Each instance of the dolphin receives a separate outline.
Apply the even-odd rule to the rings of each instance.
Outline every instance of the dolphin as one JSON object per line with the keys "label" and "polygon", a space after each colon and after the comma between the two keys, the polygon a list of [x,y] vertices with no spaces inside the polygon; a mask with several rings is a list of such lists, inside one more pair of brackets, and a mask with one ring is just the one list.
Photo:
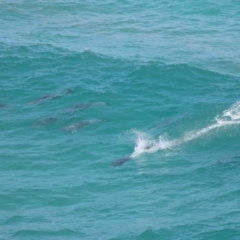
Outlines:
{"label": "dolphin", "polygon": [[83,109],[84,109],[89,107],[93,105],[92,103],[81,103],[79,104],[78,104],[68,109],[72,110]]}
{"label": "dolphin", "polygon": [[80,128],[82,128],[88,125],[93,124],[97,124],[101,122],[105,122],[109,121],[105,119],[102,120],[95,119],[91,120],[87,120],[83,121],[73,124],[67,126],[61,129],[65,131],[69,131],[73,132]]}
{"label": "dolphin", "polygon": [[39,126],[46,126],[44,127],[52,125],[57,121],[57,118],[53,117],[48,117],[50,118],[46,118],[41,120],[34,125]]}
{"label": "dolphin", "polygon": [[124,157],[116,160],[117,161],[112,162],[112,164],[111,165],[115,167],[115,166],[119,166],[125,163],[126,162],[131,160],[130,156],[126,156],[128,157]]}
{"label": "dolphin", "polygon": [[[119,166],[125,163],[126,162],[131,160],[132,159],[131,156],[127,156],[116,160],[114,162],[113,161],[111,165],[115,167],[115,166]],[[151,148],[151,146],[147,146],[143,149],[146,150],[152,149]]]}
{"label": "dolphin", "polygon": [[75,91],[71,88],[67,88],[61,93],[73,93]]}
{"label": "dolphin", "polygon": [[69,93],[73,93],[73,89],[69,88],[66,89],[61,92],[57,93],[51,93],[37,99],[30,102],[28,103],[32,105],[33,104],[38,104],[42,103],[47,100],[49,99],[53,99],[61,97],[64,94]]}
{"label": "dolphin", "polygon": [[30,102],[29,104],[39,104],[43,102],[48,99],[52,99],[60,97],[59,95],[53,94],[50,94],[46,95],[42,97]]}
{"label": "dolphin", "polygon": [[74,124],[72,124],[63,128],[62,129],[62,130],[67,131],[76,131],[78,129],[88,125],[92,122],[89,121],[81,121],[81,122]]}
{"label": "dolphin", "polygon": [[80,103],[72,107],[66,109],[69,110],[73,110],[71,111],[79,110],[83,110],[92,106],[106,105],[110,105],[109,103],[105,102],[95,102],[91,103]]}

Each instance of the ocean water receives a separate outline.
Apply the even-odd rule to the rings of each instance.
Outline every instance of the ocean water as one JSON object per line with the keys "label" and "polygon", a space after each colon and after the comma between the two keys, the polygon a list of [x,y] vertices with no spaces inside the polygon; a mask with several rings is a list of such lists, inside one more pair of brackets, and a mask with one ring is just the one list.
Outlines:
{"label": "ocean water", "polygon": [[177,239],[207,239],[211,240],[240,239],[240,66],[240,19],[239,0],[219,1],[215,0],[193,1],[189,0],[157,1],[115,1],[73,0],[69,1],[23,0],[0,0],[0,178],[0,239],[42,239],[110,239],[114,240]]}

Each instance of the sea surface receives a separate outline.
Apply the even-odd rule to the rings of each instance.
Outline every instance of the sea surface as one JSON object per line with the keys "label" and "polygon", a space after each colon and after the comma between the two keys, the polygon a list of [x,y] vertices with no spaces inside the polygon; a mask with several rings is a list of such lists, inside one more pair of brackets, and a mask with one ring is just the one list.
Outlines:
{"label": "sea surface", "polygon": [[240,15],[239,0],[205,0],[201,1],[183,0],[162,1],[124,0],[115,1],[75,0],[66,1],[60,0],[0,0],[0,240],[57,240],[61,239],[112,240],[189,240],[240,240]]}

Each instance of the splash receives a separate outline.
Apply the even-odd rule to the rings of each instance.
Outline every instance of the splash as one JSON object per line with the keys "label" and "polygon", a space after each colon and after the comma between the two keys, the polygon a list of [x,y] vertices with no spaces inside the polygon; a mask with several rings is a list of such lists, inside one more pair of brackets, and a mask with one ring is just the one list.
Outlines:
{"label": "splash", "polygon": [[165,149],[170,148],[174,145],[175,145],[175,141],[170,141],[164,136],[160,136],[159,139],[156,140],[154,139],[149,135],[143,132],[138,131],[134,130],[133,132],[135,133],[137,137],[136,144],[134,151],[130,156],[132,158],[136,157],[140,155],[145,152],[152,153],[157,151],[161,149]]}
{"label": "splash", "polygon": [[236,102],[235,105],[234,103],[230,109],[224,111],[223,114],[223,118],[229,119],[234,121],[235,120],[240,120],[240,101]]}
{"label": "splash", "polygon": [[169,140],[165,135],[161,136],[156,140],[151,136],[143,132],[138,131],[134,130],[136,137],[136,145],[133,153],[129,156],[132,158],[136,157],[144,153],[152,153],[161,150],[169,149],[188,142],[201,137],[214,129],[221,128],[226,126],[240,124],[240,101],[238,101],[220,115],[216,116],[212,124],[198,130],[186,132],[183,136],[177,139]]}

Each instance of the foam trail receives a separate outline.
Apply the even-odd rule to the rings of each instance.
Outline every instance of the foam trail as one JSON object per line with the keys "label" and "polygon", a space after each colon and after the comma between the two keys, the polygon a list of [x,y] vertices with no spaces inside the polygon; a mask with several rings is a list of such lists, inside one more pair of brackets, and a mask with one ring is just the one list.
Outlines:
{"label": "foam trail", "polygon": [[143,153],[152,153],[157,151],[171,148],[180,145],[198,138],[206,134],[212,130],[215,129],[224,127],[224,126],[240,124],[240,101],[238,101],[229,108],[230,109],[225,110],[221,116],[216,116],[215,118],[215,122],[212,124],[206,127],[199,130],[193,131],[188,132],[178,139],[170,140],[167,139],[166,136],[161,136],[156,140],[155,140],[150,136],[145,133],[137,131],[134,131],[137,137],[136,144],[134,151],[130,156],[132,158],[136,157],[142,154]]}
{"label": "foam trail", "polygon": [[229,125],[240,124],[240,121],[224,121],[215,119],[217,120],[217,123],[210,125],[200,130],[187,133],[183,138],[183,139],[182,143],[190,141],[202,136],[203,135],[214,129],[223,127]]}

